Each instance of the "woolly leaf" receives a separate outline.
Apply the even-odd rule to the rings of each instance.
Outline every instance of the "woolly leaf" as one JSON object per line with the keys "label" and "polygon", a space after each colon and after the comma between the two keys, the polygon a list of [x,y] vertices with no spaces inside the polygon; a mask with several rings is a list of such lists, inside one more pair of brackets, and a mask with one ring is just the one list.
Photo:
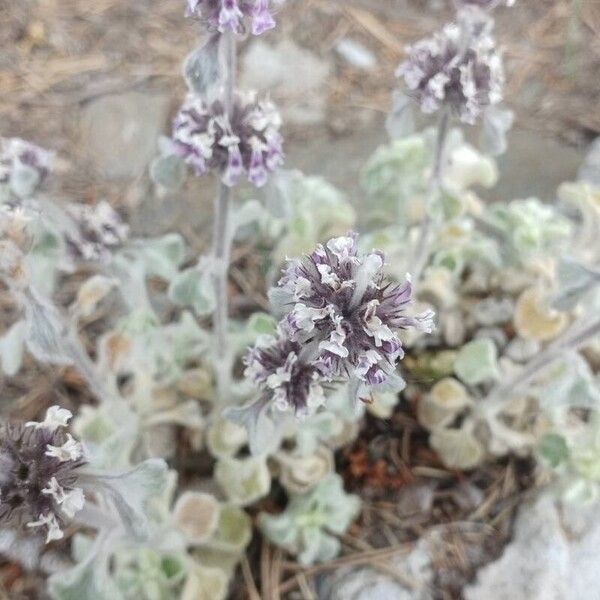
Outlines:
{"label": "woolly leaf", "polygon": [[219,34],[214,34],[207,39],[204,44],[192,51],[186,58],[183,65],[183,74],[188,87],[190,91],[196,94],[204,96],[210,87],[218,81],[219,75],[219,41],[221,37]]}
{"label": "woolly leaf", "polygon": [[499,371],[497,361],[497,348],[493,341],[489,338],[480,338],[468,343],[462,347],[458,353],[454,366],[455,372],[462,381],[469,385],[475,385],[495,379],[499,378]]}
{"label": "woolly leaf", "polygon": [[192,307],[198,316],[205,316],[210,314],[214,311],[216,304],[215,293],[210,272],[205,271],[201,271],[197,268],[191,268],[183,271],[176,275],[172,280],[169,289],[169,297],[171,301],[180,306],[188,307]]}
{"label": "woolly leaf", "polygon": [[14,376],[20,369],[22,362],[24,346],[27,330],[27,325],[26,321],[19,321],[11,326],[10,328],[0,340],[0,364],[4,373],[9,376]]}
{"label": "woolly leaf", "polygon": [[543,458],[554,468],[565,462],[569,457],[569,450],[565,438],[558,434],[553,433],[549,434],[546,434],[541,440],[538,446],[538,451]]}
{"label": "woolly leaf", "polygon": [[150,169],[150,175],[154,183],[161,186],[170,191],[178,191],[183,185],[185,181],[187,170],[186,164],[180,157],[171,154],[157,157],[151,164]]}

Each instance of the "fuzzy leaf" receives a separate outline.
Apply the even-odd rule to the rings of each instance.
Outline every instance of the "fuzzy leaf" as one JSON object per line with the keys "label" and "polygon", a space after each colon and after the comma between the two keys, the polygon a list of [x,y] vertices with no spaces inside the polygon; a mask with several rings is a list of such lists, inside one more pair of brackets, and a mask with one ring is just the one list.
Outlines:
{"label": "fuzzy leaf", "polygon": [[150,169],[150,175],[154,183],[172,192],[177,191],[182,187],[185,181],[187,170],[185,162],[178,156],[171,154],[157,157],[151,164]]}
{"label": "fuzzy leaf", "polygon": [[269,492],[271,485],[271,477],[265,457],[249,457],[241,459],[222,457],[217,463],[215,470],[215,478],[230,501],[234,504],[241,506],[246,506],[265,496]]}
{"label": "fuzzy leaf", "polygon": [[438,429],[430,435],[430,445],[437,452],[444,463],[449,467],[464,470],[468,470],[473,468],[480,464],[484,457],[484,450],[481,444],[471,433],[460,430]]}
{"label": "fuzzy leaf", "polygon": [[124,600],[124,597],[109,576],[107,563],[108,559],[107,550],[103,547],[107,540],[106,536],[94,542],[87,557],[73,568],[67,571],[59,571],[50,577],[48,583],[48,589],[53,600]]}
{"label": "fuzzy leaf", "polygon": [[79,289],[77,295],[75,310],[78,314],[85,318],[90,317],[96,309],[98,305],[110,292],[117,284],[117,280],[100,275],[94,275],[83,283]]}
{"label": "fuzzy leaf", "polygon": [[71,334],[68,330],[56,308],[43,300],[28,294],[25,298],[25,310],[27,326],[26,344],[28,349],[35,358],[41,362],[58,365],[73,365],[73,356],[70,350],[69,338]]}
{"label": "fuzzy leaf", "polygon": [[514,113],[510,110],[490,106],[484,111],[483,118],[483,124],[481,136],[481,145],[485,152],[493,156],[497,156],[504,153],[507,147],[506,135],[513,125],[514,119]]}
{"label": "fuzzy leaf", "polygon": [[133,469],[120,475],[92,474],[92,481],[101,486],[111,498],[123,521],[124,526],[138,539],[146,539],[149,532],[148,503],[151,499],[161,494],[168,483],[168,473],[166,463],[161,459],[148,459]]}
{"label": "fuzzy leaf", "polygon": [[559,291],[554,300],[553,305],[557,310],[566,311],[571,310],[594,288],[600,285],[600,272],[590,269],[584,265],[574,260],[567,258],[562,258],[558,266],[557,274],[558,278]]}
{"label": "fuzzy leaf", "polygon": [[220,34],[213,34],[206,40],[204,44],[192,51],[186,58],[183,65],[183,74],[188,87],[191,92],[200,95],[206,95],[207,91],[218,81],[219,75],[219,46]]}
{"label": "fuzzy leaf", "polygon": [[183,271],[176,275],[172,280],[169,289],[169,297],[172,302],[180,306],[188,307],[192,307],[198,316],[205,316],[210,314],[214,311],[216,304],[214,286],[209,272],[203,272],[196,268],[191,268]]}
{"label": "fuzzy leaf", "polygon": [[455,372],[462,381],[469,385],[476,385],[499,377],[499,371],[497,361],[497,348],[493,341],[489,338],[481,338],[470,342],[461,348],[456,358],[454,366]]}
{"label": "fuzzy leaf", "polygon": [[392,108],[386,120],[386,129],[389,136],[393,139],[398,139],[404,137],[413,133],[415,129],[415,121],[413,107],[413,100],[400,91],[396,90],[392,96]]}
{"label": "fuzzy leaf", "polygon": [[181,595],[181,600],[224,600],[227,594],[229,579],[228,575],[221,569],[203,566],[197,564],[192,566]]}
{"label": "fuzzy leaf", "polygon": [[277,428],[274,422],[268,413],[268,403],[260,400],[245,406],[227,408],[223,413],[223,417],[245,428],[247,432],[250,449],[253,455],[258,455],[271,452],[279,445],[281,437],[281,428]]}
{"label": "fuzzy leaf", "polygon": [[27,330],[27,325],[26,321],[19,321],[11,326],[10,328],[0,340],[0,364],[4,373],[9,376],[14,376],[20,369],[22,362],[23,353]]}
{"label": "fuzzy leaf", "polygon": [[212,495],[198,492],[188,491],[182,494],[177,501],[173,511],[173,515],[176,525],[183,533],[190,544],[200,544],[208,540],[216,530],[219,522],[220,514],[220,507],[218,502]]}
{"label": "fuzzy leaf", "polygon": [[182,238],[179,234],[172,233],[156,238],[140,241],[135,248],[136,254],[141,258],[147,275],[159,277],[169,282],[178,272],[178,269],[181,265],[185,257],[185,246]]}
{"label": "fuzzy leaf", "polygon": [[544,436],[540,442],[538,448],[540,454],[554,469],[569,458],[569,450],[565,439],[560,435],[552,433]]}

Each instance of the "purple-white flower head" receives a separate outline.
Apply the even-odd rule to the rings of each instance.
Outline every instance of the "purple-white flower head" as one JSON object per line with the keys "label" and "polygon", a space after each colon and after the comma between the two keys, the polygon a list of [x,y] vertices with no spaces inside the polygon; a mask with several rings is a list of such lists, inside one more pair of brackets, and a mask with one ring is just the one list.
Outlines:
{"label": "purple-white flower head", "polygon": [[282,138],[280,132],[281,118],[274,105],[269,101],[258,101],[255,94],[236,95],[230,118],[226,113],[223,103],[217,100],[209,104],[199,96],[190,94],[175,119],[173,127],[173,139],[175,150],[194,170],[198,176],[213,171],[218,172],[225,186],[235,186],[244,175],[254,185],[261,188],[266,182],[270,173],[283,163]]}
{"label": "purple-white flower head", "polygon": [[399,285],[386,281],[383,270],[385,257],[377,251],[366,254],[359,254],[354,235],[332,239],[325,245],[319,245],[313,253],[302,260],[291,260],[276,288],[271,295],[272,300],[287,309],[287,314],[281,322],[281,328],[292,342],[306,346],[317,345],[315,365],[324,376],[334,379],[349,379],[362,382],[368,387],[387,383],[394,375],[398,360],[404,355],[398,334],[400,330],[414,327],[431,332],[433,314],[429,313],[416,317],[409,316],[407,310],[411,302],[411,285],[409,281]]}
{"label": "purple-white flower head", "polygon": [[465,123],[473,124],[486,107],[497,104],[502,100],[503,88],[505,79],[502,61],[491,32],[491,23],[488,19],[474,20],[464,18],[458,22],[449,24],[429,38],[424,39],[409,47],[407,59],[398,67],[396,75],[403,78],[411,96],[419,103],[422,111],[426,113],[432,113],[443,107],[447,107]]}
{"label": "purple-white flower head", "polygon": [[315,354],[311,349],[287,338],[283,332],[279,331],[277,336],[265,336],[252,348],[248,352],[244,360],[246,367],[245,376],[258,386],[275,408],[281,411],[292,411],[299,417],[306,416],[314,411],[325,402],[323,383],[325,379],[315,360]]}
{"label": "purple-white flower head", "polygon": [[275,27],[275,21],[273,17],[273,4],[281,4],[283,0],[187,0],[186,15],[197,17],[206,24],[209,30],[222,32],[231,31],[237,34],[244,34],[247,30],[249,23],[251,34],[259,35]]}
{"label": "purple-white flower head", "polygon": [[68,410],[54,406],[49,408],[44,421],[15,424],[11,423],[5,424],[0,433],[0,521],[3,525],[13,527],[24,527],[33,533],[42,532],[46,535],[46,542],[63,538],[62,525],[83,508],[85,501],[84,493],[77,484],[78,470],[85,462],[81,445],[66,430],[71,414]]}
{"label": "purple-white flower head", "polygon": [[66,239],[68,247],[74,257],[86,261],[107,260],[112,250],[122,245],[129,235],[129,227],[124,223],[119,215],[108,202],[103,201],[94,206],[79,204],[73,204],[68,206],[67,210],[74,222],[75,228],[66,232]]}

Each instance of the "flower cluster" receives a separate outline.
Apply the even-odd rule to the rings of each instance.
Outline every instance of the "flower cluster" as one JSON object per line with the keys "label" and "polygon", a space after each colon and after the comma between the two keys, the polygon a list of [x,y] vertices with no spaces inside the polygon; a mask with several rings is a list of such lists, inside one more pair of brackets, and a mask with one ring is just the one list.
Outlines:
{"label": "flower cluster", "polygon": [[25,171],[32,173],[37,185],[46,176],[49,170],[52,154],[45,150],[31,143],[19,138],[0,138],[0,186],[8,186],[12,182],[14,188],[14,180],[18,173]]}
{"label": "flower cluster", "polygon": [[310,349],[306,350],[297,342],[292,342],[281,329],[276,336],[264,336],[248,353],[245,358],[246,369],[244,374],[259,387],[269,391],[274,405],[278,410],[285,411],[291,409],[299,416],[308,415],[324,403],[323,374],[316,363],[310,355]]}
{"label": "flower cluster", "polygon": [[199,96],[189,95],[174,122],[173,135],[175,150],[194,170],[196,174],[201,175],[213,170],[220,173],[223,183],[228,186],[236,185],[244,173],[252,184],[258,187],[265,185],[269,173],[283,163],[282,140],[280,132],[281,118],[274,105],[269,101],[259,101],[254,94],[246,95],[237,94],[229,117],[223,104],[219,99],[209,104]]}
{"label": "flower cluster", "polygon": [[250,28],[253,35],[258,35],[275,27],[275,23],[272,13],[271,0],[187,0],[187,6],[186,15],[200,18],[210,30],[222,32],[231,31],[238,34],[242,34],[246,32],[245,20],[250,21]]}
{"label": "flower cluster", "polygon": [[126,240],[129,234],[129,228],[122,220],[118,213],[105,200],[93,207],[81,204],[71,204],[67,210],[76,225],[75,229],[66,233],[66,239],[69,249],[76,258],[87,260],[105,260],[110,255],[110,250],[119,246]]}
{"label": "flower cluster", "polygon": [[83,508],[85,500],[82,489],[77,486],[77,471],[84,463],[82,446],[65,429],[72,415],[68,410],[53,405],[47,412],[43,422],[29,422],[25,424],[5,424],[0,437],[0,522],[9,526],[25,526],[30,529],[46,528],[46,542],[63,538],[61,526],[66,518],[71,518]]}
{"label": "flower cluster", "polygon": [[250,350],[246,360],[247,368],[246,374],[268,394],[278,409],[293,408],[297,414],[323,403],[322,381],[351,381],[361,390],[394,382],[397,362],[404,356],[398,331],[414,327],[427,332],[431,331],[433,314],[429,312],[416,317],[408,316],[407,310],[411,300],[411,285],[409,281],[399,285],[387,282],[383,275],[384,257],[378,252],[359,255],[355,235],[331,239],[326,245],[319,245],[313,253],[301,260],[291,260],[270,298],[285,309],[287,313],[279,323],[279,336]]}
{"label": "flower cluster", "polygon": [[403,77],[410,93],[420,105],[422,112],[433,113],[443,106],[447,107],[464,122],[473,124],[486,107],[499,103],[502,99],[504,76],[502,61],[491,32],[491,21],[470,21],[464,18],[461,22],[450,23],[431,37],[420,41],[407,49],[408,57],[397,69],[397,76]]}

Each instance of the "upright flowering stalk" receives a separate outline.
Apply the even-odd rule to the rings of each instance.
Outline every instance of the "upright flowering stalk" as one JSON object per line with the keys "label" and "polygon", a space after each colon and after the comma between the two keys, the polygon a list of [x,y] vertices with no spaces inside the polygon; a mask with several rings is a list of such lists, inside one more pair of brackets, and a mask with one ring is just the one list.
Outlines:
{"label": "upright flowering stalk", "polygon": [[397,76],[402,78],[407,89],[407,95],[415,101],[425,114],[439,113],[439,118],[434,159],[425,206],[426,212],[411,264],[411,270],[417,282],[428,260],[431,234],[431,206],[439,192],[442,184],[444,153],[450,118],[455,118],[464,123],[473,125],[501,101],[504,83],[504,73],[501,58],[492,35],[493,20],[485,13],[501,1],[467,0],[457,0],[459,11],[456,21],[448,24],[441,30],[407,48],[407,59],[397,68]]}
{"label": "upright flowering stalk", "polygon": [[262,338],[248,353],[245,360],[247,377],[254,382],[261,392],[261,399],[251,407],[229,410],[229,417],[246,425],[252,434],[262,414],[268,413],[276,420],[279,413],[291,413],[300,418],[312,413],[325,402],[326,387],[343,384],[348,385],[352,399],[368,400],[373,389],[402,389],[403,381],[396,371],[398,362],[404,355],[399,334],[403,329],[416,328],[429,333],[433,325],[431,311],[417,316],[410,315],[411,291],[410,280],[396,285],[386,280],[384,273],[384,255],[377,251],[364,254],[358,251],[356,236],[350,235],[329,240],[325,245],[318,245],[314,252],[300,260],[290,260],[279,283],[270,293],[271,301],[281,318],[276,335]]}
{"label": "upright flowering stalk", "polygon": [[213,236],[213,276],[216,304],[214,316],[214,360],[219,398],[226,398],[232,365],[227,343],[228,321],[228,300],[227,279],[232,239],[231,222],[232,188],[245,178],[258,188],[267,183],[268,175],[283,162],[282,139],[279,132],[281,120],[272,102],[258,100],[255,94],[236,93],[236,36],[250,31],[256,36],[275,26],[269,0],[187,0],[187,15],[198,19],[206,28],[211,36],[203,51],[208,56],[216,57],[215,47],[219,44],[221,52],[219,78],[220,87],[216,93],[205,84],[213,69],[205,66],[211,59],[202,56],[202,50],[195,52],[192,72],[202,80],[202,85],[190,86],[192,90],[175,119],[173,126],[173,149],[192,169],[197,176],[212,172],[219,177],[219,189],[216,197]]}

